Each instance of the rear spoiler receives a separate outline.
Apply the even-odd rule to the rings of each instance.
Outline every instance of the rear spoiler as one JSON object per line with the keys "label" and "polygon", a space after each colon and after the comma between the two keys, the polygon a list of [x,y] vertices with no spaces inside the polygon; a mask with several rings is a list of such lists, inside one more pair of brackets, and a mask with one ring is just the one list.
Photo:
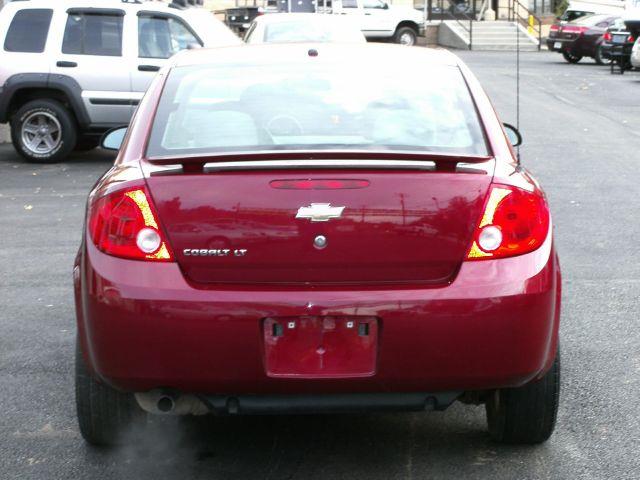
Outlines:
{"label": "rear spoiler", "polygon": [[[325,168],[424,169],[440,171],[456,171],[459,164],[477,164],[493,160],[492,156],[467,155],[440,153],[416,153],[392,151],[348,151],[340,150],[304,151],[276,151],[241,152],[201,155],[171,156],[155,157],[144,159],[151,165],[176,167],[183,173],[199,173],[225,170],[266,169]],[[162,173],[171,173],[166,169],[161,169]]]}

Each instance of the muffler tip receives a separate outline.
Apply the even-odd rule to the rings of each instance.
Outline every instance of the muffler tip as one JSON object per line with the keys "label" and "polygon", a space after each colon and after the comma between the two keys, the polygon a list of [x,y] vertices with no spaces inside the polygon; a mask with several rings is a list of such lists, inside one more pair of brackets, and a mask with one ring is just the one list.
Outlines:
{"label": "muffler tip", "polygon": [[158,399],[157,403],[157,407],[159,411],[163,413],[167,413],[171,412],[174,408],[175,404],[174,399],[169,396],[162,396]]}

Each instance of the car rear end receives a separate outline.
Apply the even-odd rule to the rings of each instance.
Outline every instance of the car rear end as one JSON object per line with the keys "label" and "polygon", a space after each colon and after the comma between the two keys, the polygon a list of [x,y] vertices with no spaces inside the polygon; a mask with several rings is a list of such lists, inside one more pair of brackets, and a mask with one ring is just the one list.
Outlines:
{"label": "car rear end", "polygon": [[[75,268],[78,325],[84,359],[95,376],[118,390],[137,393],[140,402],[157,411],[163,395],[194,397],[200,408],[221,413],[259,413],[443,408],[466,392],[520,386],[544,375],[554,361],[557,344],[560,274],[546,199],[536,183],[517,166],[493,109],[473,76],[451,56],[378,45],[375,49],[300,45],[231,49],[179,56],[167,79],[159,77],[141,105],[118,162],[91,193],[85,237]],[[375,58],[412,67],[414,76],[400,88],[392,73],[373,76]]]}

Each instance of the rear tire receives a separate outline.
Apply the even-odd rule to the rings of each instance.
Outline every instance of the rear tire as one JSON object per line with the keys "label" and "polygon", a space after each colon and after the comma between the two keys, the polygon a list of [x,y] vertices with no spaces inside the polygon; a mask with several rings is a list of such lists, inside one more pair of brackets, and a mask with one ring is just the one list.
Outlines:
{"label": "rear tire", "polygon": [[403,45],[408,46],[412,46],[416,45],[417,41],[417,32],[413,28],[409,27],[401,27],[396,30],[394,37],[394,42]]}
{"label": "rear tire", "polygon": [[72,114],[59,101],[44,99],[38,99],[29,102],[22,106],[11,118],[11,138],[15,150],[29,162],[46,163],[53,163],[65,159],[75,148],[77,141],[77,128]]}
{"label": "rear tire", "polygon": [[579,62],[582,58],[582,56],[573,54],[572,53],[567,51],[563,51],[562,54],[565,60],[570,63],[575,64]]}
{"label": "rear tire", "polygon": [[560,355],[558,351],[555,361],[549,371],[540,379],[518,388],[496,390],[487,401],[486,409],[489,432],[494,441],[511,444],[535,444],[545,442],[551,435],[555,426],[559,401],[560,379]]}
{"label": "rear tire", "polygon": [[76,341],[75,368],[75,388],[77,415],[81,434],[86,441],[92,445],[107,446],[125,443],[124,434],[137,425],[142,426],[146,419],[146,414],[138,405],[133,394],[120,392],[96,380],[87,369],[78,341]]}
{"label": "rear tire", "polygon": [[602,47],[601,45],[600,45],[596,47],[594,59],[597,64],[600,65],[605,65],[611,62],[611,60],[603,56]]}

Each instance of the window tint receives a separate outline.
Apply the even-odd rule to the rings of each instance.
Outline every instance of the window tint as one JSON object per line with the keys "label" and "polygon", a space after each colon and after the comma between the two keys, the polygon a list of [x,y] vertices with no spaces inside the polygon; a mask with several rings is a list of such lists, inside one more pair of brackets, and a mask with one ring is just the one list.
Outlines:
{"label": "window tint", "polygon": [[40,53],[44,51],[53,11],[49,9],[25,9],[17,12],[12,21],[7,33],[4,46],[5,50],[11,52]]}
{"label": "window tint", "polygon": [[69,54],[111,56],[122,56],[122,38],[123,16],[91,13],[75,13],[68,16],[63,42],[62,53]]}
{"label": "window tint", "polygon": [[139,18],[139,57],[146,58],[158,58],[165,59],[170,57],[176,53],[187,48],[194,43],[202,46],[202,42],[191,32],[185,24],[178,20],[170,17],[155,17],[143,16]]}

